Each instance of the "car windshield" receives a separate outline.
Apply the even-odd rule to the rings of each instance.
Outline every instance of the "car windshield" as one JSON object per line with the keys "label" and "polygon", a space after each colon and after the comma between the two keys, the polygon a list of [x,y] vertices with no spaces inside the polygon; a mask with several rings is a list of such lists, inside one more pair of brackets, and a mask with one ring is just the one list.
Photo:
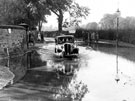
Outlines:
{"label": "car windshield", "polygon": [[69,43],[74,43],[74,38],[72,37],[59,37],[58,40],[58,44]]}

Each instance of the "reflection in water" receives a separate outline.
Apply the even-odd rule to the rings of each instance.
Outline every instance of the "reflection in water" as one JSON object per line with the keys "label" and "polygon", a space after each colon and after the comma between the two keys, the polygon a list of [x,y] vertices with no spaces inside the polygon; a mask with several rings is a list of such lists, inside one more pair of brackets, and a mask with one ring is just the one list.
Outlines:
{"label": "reflection in water", "polygon": [[74,75],[75,73],[79,68],[78,62],[76,62],[72,60],[69,60],[65,61],[54,63],[54,66],[53,66],[60,75]]}
{"label": "reflection in water", "polygon": [[13,77],[14,79],[14,75],[9,69],[9,68],[2,66],[0,66],[0,89],[1,89],[7,85],[8,83],[12,83]]}
{"label": "reflection in water", "polygon": [[[135,72],[134,74],[135,68],[134,69],[135,63],[125,59],[119,56],[118,72],[118,76],[120,80],[117,84],[116,81],[115,81],[117,73],[116,68],[116,56],[100,52],[100,51],[89,50],[85,50],[85,48],[81,48],[82,54],[83,54],[83,58],[81,59],[86,59],[85,55],[86,53],[88,58],[89,56],[89,58],[87,61],[88,65],[84,67],[86,68],[80,67],[76,79],[78,80],[82,80],[84,83],[88,85],[88,89],[89,89],[91,93],[87,93],[83,100],[84,101],[121,101],[125,100],[130,101],[134,101],[135,99],[133,93],[135,93]],[[83,52],[84,50],[85,52],[85,53]]]}
{"label": "reflection in water", "polygon": [[30,66],[28,67],[33,68],[43,66],[47,65],[46,64],[46,61],[44,61],[41,59],[41,55],[36,51],[31,51],[33,52],[28,53],[28,57],[29,63]]}
{"label": "reflection in water", "polygon": [[[24,77],[20,82],[25,84],[29,84],[34,85],[30,87],[27,85],[26,88],[29,89],[34,89],[39,90],[41,86],[42,87],[42,91],[40,92],[44,92],[49,93],[49,95],[47,94],[43,95],[47,97],[47,99],[51,99],[57,101],[65,101],[65,100],[69,101],[82,99],[82,98],[88,91],[88,89],[86,85],[80,81],[77,81],[76,78],[77,73],[79,69],[79,60],[64,60],[66,59],[59,61],[56,60],[56,61],[52,59],[53,60],[46,60],[46,65],[42,65],[41,63],[40,67],[36,67],[29,69]],[[43,64],[45,61],[45,60],[41,60]],[[31,61],[32,63],[34,62],[32,61]]]}
{"label": "reflection in water", "polygon": [[[23,55],[25,56],[17,56],[4,59],[1,59],[0,62],[0,67],[1,71],[0,76],[0,83],[1,83],[0,87],[1,89],[6,86],[14,83],[21,79],[25,74],[27,69],[27,55]],[[6,81],[7,82],[2,82],[2,81]]]}
{"label": "reflection in water", "polygon": [[9,63],[10,61],[9,66],[10,70],[15,76],[13,80],[13,82],[16,82],[22,78],[25,74],[27,70],[27,54],[25,54],[25,55],[13,58],[10,58]]}
{"label": "reflection in water", "polygon": [[86,85],[80,81],[77,81],[76,78],[77,72],[79,69],[79,65],[78,60],[76,63],[73,59],[72,62],[66,61],[61,62],[61,64],[57,65],[55,65],[58,73],[57,72],[58,76],[65,76],[69,78],[69,76],[73,76],[71,80],[69,82],[69,79],[67,83],[66,81],[66,86],[61,86],[61,91],[58,95],[57,93],[56,96],[60,96],[59,97],[64,94],[65,96],[71,98],[73,100],[81,100],[88,91],[87,85]]}
{"label": "reflection in water", "polygon": [[[40,100],[43,101],[47,99],[53,101],[51,100],[58,101],[72,101],[81,99],[81,101],[123,101],[125,100],[130,101],[134,101],[135,99],[134,95],[135,91],[135,72],[134,74],[135,68],[134,69],[135,63],[125,59],[121,57],[119,57],[119,64],[118,69],[120,81],[116,84],[115,78],[117,73],[116,70],[116,56],[100,52],[101,51],[90,49],[86,50],[86,48],[84,47],[79,47],[80,49],[80,54],[79,58],[75,60],[63,59],[56,59],[52,57],[52,55],[45,54],[47,50],[45,50],[44,54],[33,53],[31,53],[31,67],[28,71],[24,77],[19,83],[14,91],[18,95],[11,100],[12,101],[15,99],[24,101],[24,97],[26,101],[31,100],[36,101]],[[61,69],[63,73],[60,73]],[[89,89],[90,93],[87,93]],[[21,92],[23,92],[23,94],[18,93]],[[69,74],[67,73],[65,72],[69,72]],[[33,57],[36,56],[35,58]]]}
{"label": "reflection in water", "polygon": [[36,51],[31,51],[33,52],[30,52],[26,54],[23,55],[19,53],[15,55],[12,54],[10,57],[7,57],[3,59],[0,58],[0,89],[1,89],[6,86],[14,83],[20,80],[25,74],[28,68],[29,70],[32,66],[33,68],[35,67],[43,65],[46,65],[46,62],[41,61],[40,56]]}

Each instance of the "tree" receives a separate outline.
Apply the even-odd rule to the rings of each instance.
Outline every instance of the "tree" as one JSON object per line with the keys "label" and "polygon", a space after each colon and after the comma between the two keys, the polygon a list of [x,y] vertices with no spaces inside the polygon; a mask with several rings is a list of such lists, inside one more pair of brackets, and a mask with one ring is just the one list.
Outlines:
{"label": "tree", "polygon": [[134,30],[135,28],[135,17],[127,17],[125,18],[121,18],[120,24],[120,28],[123,29],[127,29]]}
{"label": "tree", "polygon": [[64,12],[67,11],[69,6],[71,5],[72,1],[73,0],[47,0],[48,7],[53,13],[57,15],[58,19],[58,29],[60,33],[62,30],[63,16]]}
{"label": "tree", "polygon": [[81,18],[87,18],[85,17],[89,15],[89,11],[90,9],[86,7],[82,6],[79,6],[79,4],[75,2],[73,3],[72,4],[69,9],[70,19],[70,26],[75,26],[73,25],[78,26],[79,26],[80,21],[81,23]]}
{"label": "tree", "polygon": [[25,14],[26,14],[24,10],[26,8],[26,4],[25,6],[24,1],[20,0],[1,0],[0,5],[0,20],[1,24],[16,24],[17,23],[19,19],[24,19],[25,18]]}
{"label": "tree", "polygon": [[46,19],[45,15],[50,15],[51,14],[49,9],[47,7],[46,0],[25,0],[28,5],[27,4],[28,10],[28,12],[30,12],[29,16],[27,16],[33,19],[33,22],[37,23],[35,24],[38,25],[39,32],[40,30],[41,32],[42,24],[43,22],[47,22]]}
{"label": "tree", "polygon": [[68,11],[70,15],[70,17],[74,17],[74,20],[71,21],[70,19],[70,22],[65,21],[64,26],[69,25],[69,24],[72,25],[79,25],[77,24],[81,21],[77,19],[83,17],[86,17],[89,13],[89,9],[85,7],[80,7],[79,4],[75,3],[73,3],[73,0],[47,0],[47,2],[51,11],[55,14],[57,15],[58,19],[58,29],[60,33],[62,30],[63,24],[64,12],[67,12]]}
{"label": "tree", "polygon": [[102,18],[100,22],[102,29],[115,29],[116,27],[116,22],[117,14],[105,14],[103,18]]}
{"label": "tree", "polygon": [[[134,35],[135,29],[134,31],[135,27],[135,17],[130,17],[122,18],[124,17],[119,17],[118,24],[119,22],[118,26],[119,25],[118,27],[119,31],[118,29],[119,33],[119,39],[126,42],[130,42],[130,43],[134,42],[135,38],[134,40],[135,34]],[[104,31],[107,32],[106,36],[109,35],[111,37],[117,34],[115,32],[117,29],[117,14],[105,14],[103,18],[102,18],[100,22],[101,26],[102,29],[104,30],[108,30],[109,31]],[[110,30],[107,29],[112,29]]]}
{"label": "tree", "polygon": [[90,30],[89,29],[93,30],[97,30],[98,28],[98,24],[95,22],[90,22],[92,23],[88,23],[86,26],[86,29]]}
{"label": "tree", "polygon": [[40,27],[40,30],[42,26],[41,22],[45,22],[46,21],[45,16],[45,15],[50,14],[49,10],[48,10],[46,5],[45,7],[45,1],[44,4],[39,0],[1,0],[0,5],[0,20],[1,24],[14,24],[27,23],[31,28],[33,27],[37,27],[35,26],[40,25],[39,29]]}
{"label": "tree", "polygon": [[[103,18],[101,19],[100,23],[102,28],[105,29],[116,29],[117,25],[117,14],[105,14]],[[135,29],[135,17],[127,17],[125,18],[119,17],[119,29],[125,29],[123,30],[128,29]]]}

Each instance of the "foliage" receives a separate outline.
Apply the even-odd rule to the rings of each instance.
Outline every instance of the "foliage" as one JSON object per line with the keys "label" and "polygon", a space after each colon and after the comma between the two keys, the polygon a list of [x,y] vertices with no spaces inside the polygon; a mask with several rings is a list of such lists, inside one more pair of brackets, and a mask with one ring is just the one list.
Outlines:
{"label": "foliage", "polygon": [[58,99],[67,98],[71,98],[71,101],[80,101],[84,98],[85,94],[89,92],[88,88],[86,84],[82,83],[82,81],[72,80],[68,86],[66,87],[61,87],[61,89],[59,89],[57,94],[55,95],[55,99],[60,100]]}
{"label": "foliage", "polygon": [[92,23],[88,23],[86,26],[86,29],[91,30],[98,30],[98,24],[95,22],[90,22]]}
{"label": "foliage", "polygon": [[[58,24],[59,32],[63,31],[62,30],[62,28],[64,25],[64,27],[76,25],[78,26],[79,22],[80,22],[82,21],[77,19],[80,18],[88,16],[89,12],[89,9],[86,7],[82,7],[78,5],[80,4],[74,3],[73,4],[73,0],[47,0],[47,3],[49,8],[53,13],[57,15],[58,19]],[[71,21],[69,22],[68,23],[66,19],[63,25],[63,23],[64,13],[65,12],[67,12],[68,11],[70,15],[70,17],[75,18]]]}
{"label": "foliage", "polygon": [[105,14],[103,18],[101,19],[100,23],[102,28],[105,29],[115,29],[116,28],[116,24],[117,16],[116,14]]}
{"label": "foliage", "polygon": [[43,6],[43,3],[39,0],[33,1],[35,0],[1,0],[0,5],[0,20],[1,24],[14,24],[27,23],[29,26],[34,27],[38,25],[40,21],[45,22],[46,20],[45,21],[45,16],[46,14],[50,14],[50,13],[46,6],[45,7],[45,3]]}
{"label": "foliage", "polygon": [[118,18],[117,14],[105,14],[103,18],[101,19],[100,23],[101,25],[100,30],[100,34],[101,38],[110,40],[114,40],[116,36],[117,32],[117,27],[118,29],[118,34],[119,34],[118,36],[119,40],[130,43],[133,43],[134,45],[135,41],[135,29],[134,31],[135,27],[135,17],[128,17],[124,18],[120,16]]}
{"label": "foliage", "polygon": [[74,4],[73,2],[69,8],[68,13],[69,11],[70,18],[68,22],[68,19],[65,19],[63,26],[64,24],[64,27],[76,26],[79,26],[79,23],[81,23],[81,18],[87,18],[85,17],[89,15],[89,8],[82,6],[81,7],[78,3],[74,2]]}
{"label": "foliage", "polygon": [[26,15],[25,10],[26,6],[24,2],[25,1],[19,0],[1,0],[0,5],[0,20],[1,24],[17,24],[18,20],[20,19],[24,19]]}
{"label": "foliage", "polygon": [[46,16],[44,15],[48,15],[52,14],[49,12],[51,11],[58,16],[58,27],[60,32],[62,31],[62,27],[64,15],[64,11],[65,12],[70,10],[70,16],[73,18],[75,18],[72,22],[72,24],[74,24],[79,25],[77,24],[81,21],[76,18],[79,18],[83,17],[85,18],[88,14],[89,9],[85,7],[81,7],[76,3],[73,4],[73,0],[1,0],[0,5],[0,23],[3,24],[14,24],[16,25],[22,23],[26,23],[32,28],[38,26],[40,32],[41,30],[42,24],[43,22],[47,22],[46,20]]}
{"label": "foliage", "polygon": [[[43,22],[47,22],[46,19],[45,15],[50,15],[51,14],[49,9],[47,7],[46,1],[44,0],[35,0],[37,1],[33,0],[25,0],[26,4],[27,4],[27,8],[28,12],[29,13],[28,18],[32,20],[31,22],[35,22],[36,24],[37,26],[38,24],[39,31],[41,31],[42,25]],[[32,23],[29,25],[34,25]]]}
{"label": "foliage", "polygon": [[64,11],[67,11],[69,6],[71,5],[72,1],[73,0],[48,0],[46,1],[48,5],[48,6],[51,10],[51,11],[57,15],[59,15],[59,11],[60,9]]}
{"label": "foliage", "polygon": [[81,22],[80,18],[87,18],[85,17],[89,15],[89,8],[83,6],[79,6],[79,4],[78,3],[74,3],[70,6],[69,13],[71,18],[73,18],[71,22],[70,23],[72,27],[74,25],[79,26],[80,21]]}
{"label": "foliage", "polygon": [[[101,28],[106,30],[109,29],[116,29],[117,25],[117,18],[118,18],[117,14],[105,14],[103,18],[100,20]],[[130,29],[130,30],[135,28],[135,17],[127,17],[125,18],[119,17],[118,24],[119,22],[119,27],[118,25],[119,29]]]}
{"label": "foliage", "polygon": [[[116,34],[118,34],[118,40],[121,41],[129,43],[135,44],[135,17],[128,17],[124,18],[120,16],[119,15],[119,18],[117,14],[105,14],[98,24],[95,22],[88,23],[87,25],[83,26],[80,28],[76,30],[75,37],[85,39],[89,38],[87,36],[87,32],[92,33],[92,32],[96,32],[99,33],[99,37],[100,39],[109,40],[116,40]],[[117,30],[117,20],[118,22],[118,33]]]}
{"label": "foliage", "polygon": [[72,99],[75,100],[81,100],[85,95],[85,94],[89,92],[87,85],[83,83],[80,81],[79,82],[75,80],[72,80],[68,88],[70,92],[71,96]]}
{"label": "foliage", "polygon": [[73,0],[47,0],[48,7],[53,13],[57,15],[58,19],[58,24],[59,32],[62,32],[62,29],[63,17],[64,12],[67,11],[69,6],[71,5],[72,1]]}
{"label": "foliage", "polygon": [[120,29],[128,29],[132,30],[135,29],[135,17],[127,17],[125,18],[120,18]]}

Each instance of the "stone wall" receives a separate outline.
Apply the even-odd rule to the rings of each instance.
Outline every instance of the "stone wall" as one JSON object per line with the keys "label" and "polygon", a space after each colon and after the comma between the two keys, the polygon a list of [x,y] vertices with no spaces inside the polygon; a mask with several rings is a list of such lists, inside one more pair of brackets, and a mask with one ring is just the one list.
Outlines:
{"label": "stone wall", "polygon": [[23,29],[17,29],[11,28],[13,29],[0,28],[0,54],[2,55],[6,55],[7,53],[7,48],[10,54],[11,52],[11,54],[14,53],[15,55],[15,53],[19,54],[17,53],[22,53],[24,49],[25,50],[27,48],[26,45],[27,45],[26,40],[26,31]]}

